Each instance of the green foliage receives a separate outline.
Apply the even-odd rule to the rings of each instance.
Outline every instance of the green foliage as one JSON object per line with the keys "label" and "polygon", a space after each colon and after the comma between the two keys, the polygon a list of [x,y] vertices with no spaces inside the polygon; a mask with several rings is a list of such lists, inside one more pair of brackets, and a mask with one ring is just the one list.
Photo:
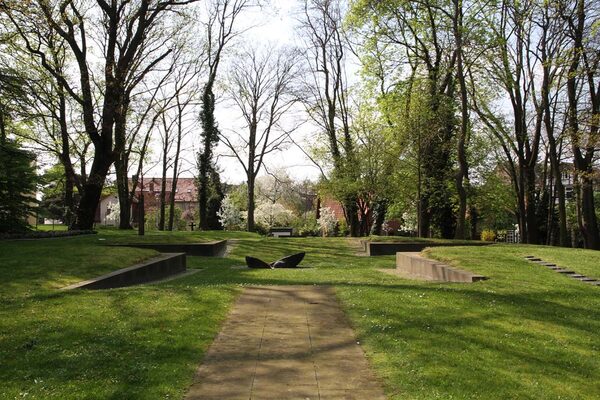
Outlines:
{"label": "green foliage", "polygon": [[61,164],[56,164],[47,170],[46,170],[41,178],[42,191],[42,197],[39,209],[39,215],[51,219],[64,221],[68,210],[65,204],[65,176],[64,169]]}
{"label": "green foliage", "polygon": [[248,203],[248,188],[246,183],[242,183],[242,184],[234,186],[231,190],[228,191],[226,195],[229,199],[229,200],[235,208],[241,211],[246,211]]}
{"label": "green foliage", "polygon": [[34,215],[37,202],[35,195],[37,189],[38,179],[34,166],[35,158],[32,154],[19,148],[18,144],[10,139],[4,141],[0,141],[0,232],[19,232],[29,229],[27,221],[28,217]]}
{"label": "green foliage", "polygon": [[308,236],[320,236],[319,228],[314,211],[308,211],[299,216],[295,216],[292,220],[290,224],[294,231],[294,235],[305,237]]}
{"label": "green foliage", "polygon": [[336,236],[345,237],[349,235],[350,233],[350,229],[346,221],[342,220],[343,221],[338,221],[338,223],[335,230],[336,234]]}
{"label": "green foliage", "polygon": [[[149,231],[158,231],[158,224],[160,217],[160,210],[157,206],[157,208],[151,208],[147,210],[145,215],[146,221],[145,229]],[[187,231],[189,222],[183,217],[183,212],[180,207],[176,205],[174,209],[174,220],[173,229],[176,231]],[[170,206],[168,204],[165,208],[165,226],[167,226],[168,218],[170,210]]]}
{"label": "green foliage", "polygon": [[516,199],[510,183],[503,171],[499,167],[486,173],[483,177],[483,182],[479,185],[473,185],[473,202],[477,208],[482,227],[493,230],[506,229],[513,229],[516,221],[514,214]]}

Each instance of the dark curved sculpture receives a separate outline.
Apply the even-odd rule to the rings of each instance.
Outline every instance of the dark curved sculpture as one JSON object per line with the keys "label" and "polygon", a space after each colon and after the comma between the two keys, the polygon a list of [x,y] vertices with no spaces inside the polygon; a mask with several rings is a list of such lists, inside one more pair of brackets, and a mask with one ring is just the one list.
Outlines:
{"label": "dark curved sculpture", "polygon": [[272,268],[269,264],[257,258],[246,256],[245,259],[246,259],[246,263],[249,268]]}
{"label": "dark curved sculpture", "polygon": [[257,258],[247,256],[245,257],[247,266],[250,268],[272,268],[270,269],[279,268],[296,268],[304,258],[305,252],[294,254],[283,258],[273,262],[269,264]]}

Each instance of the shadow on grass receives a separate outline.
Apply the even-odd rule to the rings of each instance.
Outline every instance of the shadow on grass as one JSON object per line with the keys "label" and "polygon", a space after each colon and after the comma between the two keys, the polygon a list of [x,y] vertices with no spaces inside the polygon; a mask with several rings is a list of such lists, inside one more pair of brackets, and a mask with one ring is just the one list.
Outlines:
{"label": "shadow on grass", "polygon": [[[239,288],[246,285],[333,285],[370,358],[393,397],[418,399],[451,398],[503,399],[508,398],[599,398],[600,390],[595,379],[600,373],[598,357],[600,322],[600,297],[596,288],[570,281],[547,270],[533,269],[517,257],[523,250],[453,249],[446,254],[460,260],[461,266],[491,276],[492,280],[473,284],[448,284],[412,281],[379,273],[374,269],[394,266],[394,256],[371,258],[353,256],[348,241],[323,239],[256,239],[238,241],[227,258],[188,257],[188,267],[204,269],[200,273],[156,285],[95,292],[55,292],[45,279],[60,283],[66,273],[72,277],[88,274],[94,269],[76,267],[85,257],[75,248],[25,245],[24,266],[14,263],[0,271],[0,275],[14,291],[4,289],[0,314],[1,397],[14,398],[27,391],[32,398],[181,398],[206,347],[210,344]],[[305,263],[315,268],[295,270],[236,270],[229,267],[244,264],[245,254],[273,260],[296,251],[307,251]],[[124,259],[114,254],[98,254],[97,265],[111,265]],[[67,266],[62,258],[52,256],[68,251],[74,255]],[[94,245],[87,239],[70,239],[81,248]],[[26,285],[30,272],[34,285]]]}

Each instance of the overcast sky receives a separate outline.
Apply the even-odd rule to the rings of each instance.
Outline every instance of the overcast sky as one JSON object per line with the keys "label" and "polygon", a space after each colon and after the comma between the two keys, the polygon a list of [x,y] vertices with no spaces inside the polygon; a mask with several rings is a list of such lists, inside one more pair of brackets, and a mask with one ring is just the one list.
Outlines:
{"label": "overcast sky", "polygon": [[[263,8],[247,11],[239,21],[239,26],[254,26],[240,37],[238,46],[244,43],[263,45],[278,45],[301,46],[296,30],[300,2],[296,0],[278,0]],[[289,145],[286,150],[276,153],[270,154],[265,163],[268,170],[284,169],[292,178],[317,180],[320,174],[318,168],[304,156],[303,152],[294,145]],[[221,144],[217,150],[219,166],[222,170],[221,177],[224,182],[237,184],[245,182],[246,178],[243,170],[236,159],[224,156],[229,153],[225,146]],[[217,99],[216,116],[221,131],[226,134],[228,131],[241,129],[242,123],[239,118],[239,113],[231,104],[222,99]],[[194,160],[195,153],[198,149],[200,129],[198,125],[193,133],[187,136],[182,155],[187,161],[183,168],[182,176],[190,177],[194,176],[195,170],[191,164]],[[314,142],[315,128],[307,124],[294,133],[294,140],[299,143]],[[153,159],[157,160],[161,151],[156,137],[153,146]],[[146,172],[145,176],[160,176],[160,169],[158,165]],[[220,78],[224,77],[229,66],[225,63],[220,68]],[[291,114],[289,118],[295,118]]]}

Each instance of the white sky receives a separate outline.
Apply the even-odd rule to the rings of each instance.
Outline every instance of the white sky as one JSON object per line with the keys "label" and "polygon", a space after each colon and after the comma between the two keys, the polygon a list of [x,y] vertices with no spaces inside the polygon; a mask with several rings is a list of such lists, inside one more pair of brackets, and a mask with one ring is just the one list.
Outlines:
{"label": "white sky", "polygon": [[[254,26],[239,38],[239,42],[253,44],[301,46],[295,29],[300,4],[299,0],[273,0],[273,3],[265,7],[247,11],[238,21],[239,27],[248,26]],[[268,170],[284,169],[292,177],[300,180],[305,179],[317,180],[320,174],[319,170],[295,145],[291,144],[283,151],[270,154],[265,160],[265,164]],[[220,144],[216,151],[218,158],[218,164],[222,171],[221,178],[224,182],[236,184],[245,182],[246,177],[242,167],[236,159],[224,155],[230,154],[225,145]],[[221,131],[225,134],[228,130],[241,129],[240,113],[229,102],[217,98],[216,117]],[[196,128],[192,134],[188,135],[182,155],[187,161],[181,176],[190,177],[194,176],[195,170],[191,164],[195,159],[195,153],[200,142],[200,127],[198,123]],[[294,133],[294,140],[298,143],[306,143],[315,131],[314,127],[307,124]],[[160,153],[159,138],[155,138],[152,150],[154,159],[158,159]],[[145,176],[160,176],[160,170],[159,165],[145,172]],[[219,75],[221,80],[226,74],[229,65],[225,63],[220,66]],[[233,47],[242,43],[234,43]],[[290,114],[290,118],[296,118]],[[264,169],[261,174],[265,173]]]}

